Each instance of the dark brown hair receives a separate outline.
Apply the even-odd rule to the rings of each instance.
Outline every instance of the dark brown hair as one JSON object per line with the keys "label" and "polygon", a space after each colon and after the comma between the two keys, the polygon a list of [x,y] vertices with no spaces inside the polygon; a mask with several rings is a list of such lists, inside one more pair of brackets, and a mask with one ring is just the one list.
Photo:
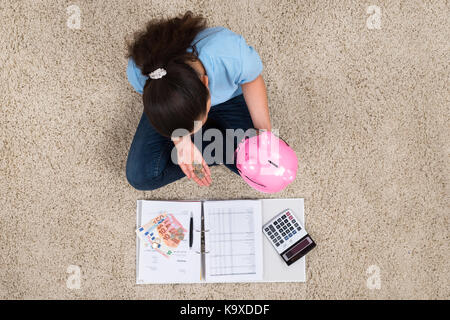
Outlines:
{"label": "dark brown hair", "polygon": [[[128,57],[132,58],[143,74],[147,76],[156,69],[163,68],[167,71],[166,75],[159,79],[148,79],[144,87],[143,94],[144,111],[154,128],[161,134],[169,137],[175,129],[183,128],[191,132],[194,128],[194,121],[199,120],[206,115],[207,102],[209,98],[209,90],[200,79],[195,69],[185,62],[198,60],[198,53],[195,46],[190,45],[199,32],[207,27],[206,19],[200,15],[194,16],[190,10],[183,15],[169,19],[154,19],[147,23],[145,30],[135,33],[133,42],[128,44]],[[192,48],[192,52],[187,52],[187,48]]]}

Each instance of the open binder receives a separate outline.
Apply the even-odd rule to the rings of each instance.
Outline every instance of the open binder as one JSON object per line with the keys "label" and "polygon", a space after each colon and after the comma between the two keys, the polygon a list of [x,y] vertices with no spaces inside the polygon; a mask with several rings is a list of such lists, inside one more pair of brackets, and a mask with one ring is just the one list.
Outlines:
{"label": "open binder", "polygon": [[189,249],[189,232],[183,239],[170,258],[165,257],[150,248],[144,246],[137,237],[136,268],[136,284],[183,283],[249,282],[305,282],[305,256],[290,266],[287,266],[262,233],[262,225],[278,213],[287,208],[291,209],[301,224],[304,224],[304,204],[303,199],[292,199],[229,200],[219,201],[167,201],[137,200],[137,226],[140,226],[164,211],[172,213],[183,226],[188,230],[191,214],[193,218],[193,246]]}

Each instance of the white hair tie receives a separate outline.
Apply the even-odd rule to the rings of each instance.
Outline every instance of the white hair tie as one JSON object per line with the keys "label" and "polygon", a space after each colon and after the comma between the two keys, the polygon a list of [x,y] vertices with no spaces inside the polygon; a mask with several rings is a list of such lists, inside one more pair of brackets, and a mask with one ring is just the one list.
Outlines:
{"label": "white hair tie", "polygon": [[149,74],[149,77],[152,79],[159,79],[166,75],[167,73],[167,71],[163,68],[158,68]]}

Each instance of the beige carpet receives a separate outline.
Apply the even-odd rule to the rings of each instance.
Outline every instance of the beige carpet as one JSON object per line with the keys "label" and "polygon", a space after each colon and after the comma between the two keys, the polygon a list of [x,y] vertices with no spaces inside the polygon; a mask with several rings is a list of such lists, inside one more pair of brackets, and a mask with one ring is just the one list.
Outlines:
{"label": "beige carpet", "polygon": [[[0,1],[0,109],[0,299],[42,298],[209,299],[215,298],[286,299],[348,298],[369,299],[417,298],[421,299],[450,298],[449,197],[448,187],[449,173],[449,6],[447,1],[191,1],[39,1]],[[225,26],[242,35],[259,53],[263,61],[273,125],[296,150],[300,160],[300,170],[296,182],[276,197],[304,197],[307,228],[319,245],[307,258],[307,282],[300,284],[236,284],[135,286],[135,200],[140,199],[259,198],[265,196],[253,191],[240,179],[221,167],[212,168],[213,184],[207,190],[183,180],[155,192],[138,192],[128,185],[124,176],[128,149],[142,111],[140,96],[133,91],[126,78],[125,38],[152,17],[177,14],[188,9],[207,15],[211,26]],[[67,7],[74,2],[81,9],[81,30],[67,28]],[[81,289],[66,288],[68,265],[78,265],[82,271]],[[368,29],[366,8],[373,4],[381,7],[381,29]],[[379,290],[366,283],[371,282],[379,274]]]}

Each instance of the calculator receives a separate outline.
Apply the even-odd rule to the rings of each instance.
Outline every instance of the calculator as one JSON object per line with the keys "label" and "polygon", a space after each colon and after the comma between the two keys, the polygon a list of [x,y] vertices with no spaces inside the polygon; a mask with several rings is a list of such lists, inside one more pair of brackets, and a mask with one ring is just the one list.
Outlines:
{"label": "calculator", "polygon": [[290,265],[302,257],[316,246],[315,242],[311,238],[304,228],[295,217],[291,209],[286,209],[275,216],[263,226],[263,231],[266,236],[275,249],[285,262]]}

